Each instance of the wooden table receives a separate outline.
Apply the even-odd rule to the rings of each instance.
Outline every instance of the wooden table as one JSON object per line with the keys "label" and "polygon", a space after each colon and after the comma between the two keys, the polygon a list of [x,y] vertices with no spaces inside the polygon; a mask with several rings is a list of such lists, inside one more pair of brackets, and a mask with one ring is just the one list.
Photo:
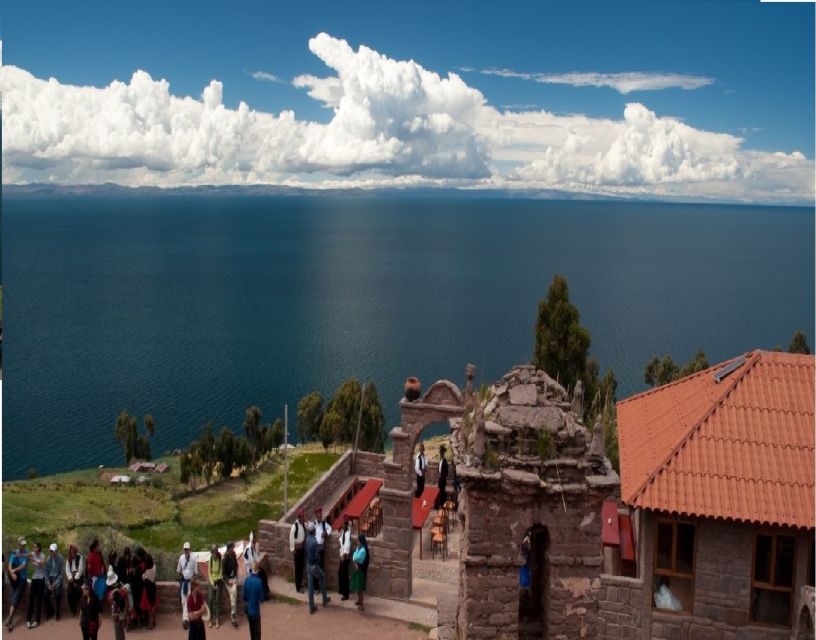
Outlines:
{"label": "wooden table", "polygon": [[335,521],[333,527],[335,531],[342,528],[343,520],[343,515],[348,515],[350,520],[354,521],[358,520],[369,506],[373,499],[378,493],[383,484],[383,480],[372,478],[367,481],[363,487],[352,499],[340,515]]}
{"label": "wooden table", "polygon": [[422,531],[428,516],[433,508],[440,490],[436,487],[426,487],[420,498],[414,498],[412,508],[412,526],[414,530],[418,529],[420,533],[420,561],[422,558]]}

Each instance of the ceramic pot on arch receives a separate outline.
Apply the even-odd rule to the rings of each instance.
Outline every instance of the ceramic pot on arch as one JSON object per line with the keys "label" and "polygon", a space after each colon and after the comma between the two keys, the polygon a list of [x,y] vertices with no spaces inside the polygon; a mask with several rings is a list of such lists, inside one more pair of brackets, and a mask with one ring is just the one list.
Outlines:
{"label": "ceramic pot on arch", "polygon": [[419,379],[415,377],[408,377],[405,382],[404,387],[404,395],[406,400],[413,402],[419,399],[421,390],[421,383]]}

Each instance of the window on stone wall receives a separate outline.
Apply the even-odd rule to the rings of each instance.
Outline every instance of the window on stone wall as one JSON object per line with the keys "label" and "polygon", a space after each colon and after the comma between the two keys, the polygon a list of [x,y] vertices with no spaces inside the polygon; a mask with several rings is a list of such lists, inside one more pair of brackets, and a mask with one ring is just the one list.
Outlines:
{"label": "window on stone wall", "polygon": [[696,539],[696,525],[690,522],[665,519],[657,519],[655,530],[655,548],[653,604],[655,609],[692,612],[693,600],[695,543]]}
{"label": "window on stone wall", "polygon": [[757,533],[754,540],[753,572],[750,611],[751,621],[780,626],[790,626],[791,610],[793,599],[794,570],[796,551],[795,537],[789,535]]}

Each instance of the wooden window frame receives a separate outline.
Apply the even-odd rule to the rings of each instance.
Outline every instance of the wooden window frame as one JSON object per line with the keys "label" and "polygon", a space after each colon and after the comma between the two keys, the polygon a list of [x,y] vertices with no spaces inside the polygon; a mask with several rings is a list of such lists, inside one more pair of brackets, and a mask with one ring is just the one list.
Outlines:
{"label": "wooden window frame", "polygon": [[[754,532],[753,543],[751,585],[751,591],[757,589],[781,592],[790,594],[790,601],[788,623],[783,625],[753,620],[751,614],[751,606],[749,600],[749,624],[758,625],[776,628],[791,628],[793,612],[795,607],[796,573],[798,542],[795,532],[782,532],[766,530],[758,530]],[[779,587],[774,584],[776,561],[777,540],[779,536],[790,537],[794,542],[791,581],[791,587]],[[756,560],[757,540],[759,536],[763,536],[772,538],[769,583],[755,581],[756,569]]]}
{"label": "wooden window frame", "polygon": [[[656,575],[691,580],[691,595],[690,610],[673,611],[656,607],[652,598],[652,610],[675,615],[693,614],[695,590],[695,583],[696,557],[698,546],[698,523],[688,519],[665,517],[655,517],[654,527],[653,552],[653,576]],[[679,524],[691,525],[694,529],[692,564],[691,573],[676,572],[677,558],[677,529]],[[672,569],[666,569],[657,567],[658,543],[658,533],[660,524],[672,524],[672,546],[671,559]],[[652,592],[654,590],[654,581]]]}

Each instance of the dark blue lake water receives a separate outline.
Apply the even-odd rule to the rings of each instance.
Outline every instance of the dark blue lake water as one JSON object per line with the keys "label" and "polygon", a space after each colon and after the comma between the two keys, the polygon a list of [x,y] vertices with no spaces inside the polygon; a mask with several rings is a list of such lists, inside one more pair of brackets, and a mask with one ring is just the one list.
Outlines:
{"label": "dark blue lake water", "polygon": [[559,202],[505,199],[390,197],[232,197],[44,198],[13,196],[3,201],[4,357],[3,477],[13,480],[34,466],[40,474],[122,461],[112,433],[119,411],[156,416],[155,454],[189,443],[207,421],[240,429],[245,407],[257,403],[271,422],[289,402],[291,433],[298,399],[315,388],[328,396],[350,376],[376,382],[390,428],[398,423],[398,402],[406,375],[417,375],[425,384],[447,377],[461,384],[466,362],[477,364],[477,381],[491,381],[531,356],[537,301],[545,294],[555,272],[564,274],[592,338],[592,353],[618,376],[620,397],[643,389],[643,367],[650,356],[667,353],[684,362],[703,346],[713,362],[756,347],[786,346],[797,327],[814,339],[814,213],[812,209],[643,203]]}

